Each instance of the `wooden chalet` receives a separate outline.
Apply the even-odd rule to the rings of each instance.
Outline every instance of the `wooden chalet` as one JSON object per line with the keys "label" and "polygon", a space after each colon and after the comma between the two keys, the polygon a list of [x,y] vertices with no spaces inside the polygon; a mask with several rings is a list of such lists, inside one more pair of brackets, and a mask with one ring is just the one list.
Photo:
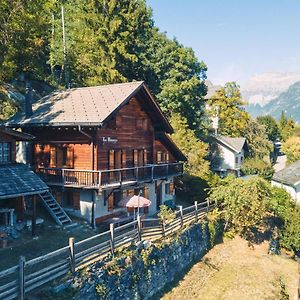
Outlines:
{"label": "wooden chalet", "polygon": [[174,198],[174,189],[173,178],[183,173],[183,163],[186,159],[167,134],[172,133],[173,129],[143,82],[128,83],[91,87],[70,89],[53,93],[39,100],[33,105],[32,114],[25,116],[17,116],[9,122],[9,126],[20,127],[23,131],[36,136],[30,151],[31,163],[36,171],[48,185],[56,199],[66,211],[90,221],[98,223],[119,213],[125,209],[119,207],[118,203],[123,197],[140,193],[153,202],[148,212],[154,213],[162,203]]}

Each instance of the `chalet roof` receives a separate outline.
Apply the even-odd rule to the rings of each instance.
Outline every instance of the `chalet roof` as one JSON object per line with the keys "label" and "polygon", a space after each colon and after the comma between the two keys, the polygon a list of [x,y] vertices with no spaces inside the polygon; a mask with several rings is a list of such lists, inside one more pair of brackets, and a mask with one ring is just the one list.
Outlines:
{"label": "chalet roof", "polygon": [[166,134],[162,132],[160,132],[155,134],[155,138],[159,140],[171,153],[178,161],[187,161],[187,158],[177,146],[171,138]]}
{"label": "chalet roof", "polygon": [[279,171],[274,174],[272,180],[277,182],[293,186],[298,184],[299,182],[300,184],[300,160],[298,160],[298,161],[289,165],[285,168]]}
{"label": "chalet roof", "polygon": [[6,165],[0,165],[0,200],[3,199],[16,197],[37,194],[44,191],[48,190],[48,186],[27,166],[23,164],[8,164]]}
{"label": "chalet roof", "polygon": [[54,92],[40,99],[33,104],[33,115],[28,118],[21,114],[17,115],[7,123],[11,126],[18,126],[22,127],[31,126],[70,126],[74,125],[91,126],[100,126],[116,111],[125,105],[133,96],[143,92],[143,98],[149,107],[149,111],[154,112],[159,116],[159,121],[167,132],[172,132],[172,128],[148,90],[143,81],[134,82],[106,85],[90,87],[75,88],[61,91]]}
{"label": "chalet roof", "polygon": [[16,138],[16,140],[21,141],[25,141],[34,139],[34,136],[33,136],[29,134],[25,133],[3,126],[0,125],[0,133],[3,133],[12,136]]}
{"label": "chalet roof", "polygon": [[244,146],[246,142],[246,139],[243,137],[230,137],[218,135],[213,137],[219,142],[226,146],[232,150],[237,153],[240,153]]}

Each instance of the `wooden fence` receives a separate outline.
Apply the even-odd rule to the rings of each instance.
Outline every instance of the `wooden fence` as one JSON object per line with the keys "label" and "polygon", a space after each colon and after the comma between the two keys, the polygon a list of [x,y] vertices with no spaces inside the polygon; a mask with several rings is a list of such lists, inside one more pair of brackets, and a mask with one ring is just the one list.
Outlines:
{"label": "wooden fence", "polygon": [[42,256],[26,261],[25,257],[21,256],[19,260],[19,264],[15,266],[0,272],[0,299],[25,299],[25,294],[55,279],[57,279],[67,274],[72,274],[77,270],[86,266],[102,258],[109,253],[114,254],[116,249],[126,246],[133,242],[144,240],[154,240],[166,237],[179,229],[192,223],[196,223],[206,215],[213,207],[208,202],[200,203],[195,202],[195,205],[185,208],[179,205],[179,209],[176,213],[176,218],[170,223],[161,222],[159,218],[150,218],[142,219],[139,217],[135,220],[122,226],[116,227],[110,223],[110,230],[96,235],[81,241],[76,242],[74,238],[69,238],[69,245]]}

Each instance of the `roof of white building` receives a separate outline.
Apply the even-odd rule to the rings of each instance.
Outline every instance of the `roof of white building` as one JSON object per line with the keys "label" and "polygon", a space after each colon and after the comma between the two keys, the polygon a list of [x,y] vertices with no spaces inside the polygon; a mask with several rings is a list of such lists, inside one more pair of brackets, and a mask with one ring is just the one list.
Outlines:
{"label": "roof of white building", "polygon": [[293,186],[299,183],[300,183],[300,160],[296,162],[279,171],[274,174],[272,180],[278,182],[289,185]]}
{"label": "roof of white building", "polygon": [[226,146],[235,152],[240,153],[244,146],[245,146],[246,140],[244,137],[231,137],[218,135],[213,137],[219,142]]}

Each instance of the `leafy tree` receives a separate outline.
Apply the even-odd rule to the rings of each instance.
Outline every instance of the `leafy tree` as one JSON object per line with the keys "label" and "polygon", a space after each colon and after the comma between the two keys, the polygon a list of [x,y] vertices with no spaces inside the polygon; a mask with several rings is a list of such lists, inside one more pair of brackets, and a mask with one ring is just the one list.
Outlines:
{"label": "leafy tree", "polygon": [[300,160],[300,137],[296,136],[293,136],[289,138],[282,144],[282,151],[286,154],[288,163],[290,163]]}
{"label": "leafy tree", "polygon": [[195,130],[197,134],[199,130],[203,125],[203,121],[205,121],[204,106],[204,102],[203,98],[207,91],[204,81],[206,78],[206,73],[207,67],[203,62],[199,62],[191,48],[185,48],[175,40],[169,40],[166,35],[156,32],[154,35],[154,39],[149,48],[152,54],[149,59],[157,77],[157,82],[149,86],[157,95],[157,99],[165,113],[170,117],[174,113],[178,113],[187,119],[190,128]]}
{"label": "leafy tree", "polygon": [[279,226],[280,232],[280,240],[281,246],[293,251],[300,251],[300,208],[291,198],[290,194],[285,190],[281,188],[277,187],[273,187],[271,191],[271,198],[269,204],[269,210],[272,212],[278,217],[280,222]]}
{"label": "leafy tree", "polygon": [[240,137],[244,131],[247,124],[250,118],[249,114],[241,107],[245,104],[242,100],[239,86],[234,82],[229,82],[222,88],[213,96],[208,100],[209,110],[209,114],[213,115],[218,111],[219,122],[218,134],[234,137]]}
{"label": "leafy tree", "polygon": [[258,175],[262,177],[267,180],[271,179],[274,173],[274,169],[270,163],[263,160],[264,159],[252,158],[246,158],[241,168],[241,172],[245,175]]}
{"label": "leafy tree", "polygon": [[266,116],[261,116],[257,117],[257,122],[261,125],[265,126],[267,136],[270,141],[274,141],[281,136],[280,135],[280,134],[278,125],[276,121],[272,116],[268,115]]}
{"label": "leafy tree", "polygon": [[215,202],[220,210],[226,221],[226,227],[233,231],[243,235],[252,228],[260,224],[267,209],[267,204],[270,198],[270,186],[267,181],[258,177],[254,177],[249,180],[237,179],[228,178],[225,185],[221,185],[211,190],[210,200]]}
{"label": "leafy tree", "polygon": [[21,73],[30,74],[35,74],[35,78],[44,79],[49,71],[47,64],[48,51],[47,44],[49,29],[49,25],[46,10],[48,0],[35,1],[15,0],[0,0],[0,82],[13,79],[17,75]]}
{"label": "leafy tree", "polygon": [[191,175],[203,178],[207,178],[209,171],[209,163],[206,159],[208,152],[208,145],[201,141],[196,137],[195,132],[188,127],[187,120],[178,114],[173,114],[171,118],[171,123],[174,129],[174,134],[172,134],[172,138],[181,151],[185,154],[187,158],[186,171]]}
{"label": "leafy tree", "polygon": [[249,119],[245,127],[244,128],[243,136],[246,138],[249,149],[250,156],[254,158],[264,159],[269,160],[269,156],[271,151],[273,151],[273,144],[268,139],[266,131],[264,126],[259,124],[256,120],[252,119]]}
{"label": "leafy tree", "polygon": [[287,118],[284,112],[282,112],[281,117],[279,121],[279,126],[280,134],[282,138],[283,141],[285,141],[290,137],[294,135],[298,132],[300,131],[299,126],[297,126],[294,120],[290,118]]}

